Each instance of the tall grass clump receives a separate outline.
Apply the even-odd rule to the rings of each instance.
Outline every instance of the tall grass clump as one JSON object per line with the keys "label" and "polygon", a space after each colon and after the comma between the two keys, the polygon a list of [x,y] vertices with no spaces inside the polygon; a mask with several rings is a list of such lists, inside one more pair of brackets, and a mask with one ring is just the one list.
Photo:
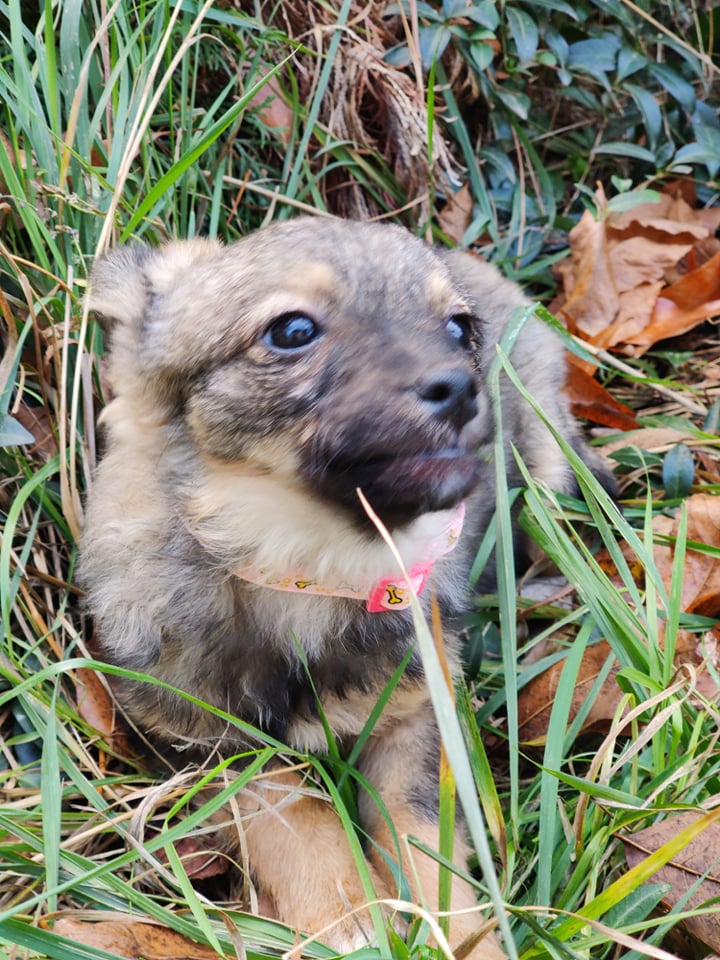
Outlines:
{"label": "tall grass clump", "polygon": [[[110,245],[206,234],[230,241],[276,218],[306,212],[393,218],[443,243],[451,237],[544,281],[595,180],[615,174],[634,184],[692,175],[702,203],[718,197],[717,10],[673,3],[660,10],[619,0],[567,4],[528,0],[390,4],[218,2],[0,0],[0,615],[0,940],[15,955],[68,959],[115,956],[112,944],[81,947],[58,921],[153,921],[224,956],[277,956],[295,945],[294,933],[221,900],[212,884],[191,884],[191,864],[175,841],[203,838],[206,825],[282,747],[266,738],[242,771],[209,771],[223,786],[209,797],[183,776],[159,785],[132,764],[108,717],[103,678],[114,670],[95,663],[74,571],[85,496],[102,443],[94,424],[104,401],[103,338],[83,306],[91,261]],[[474,617],[469,686],[453,703],[428,630],[416,625],[444,734],[443,834],[452,834],[454,779],[478,848],[478,899],[506,906],[509,939],[522,957],[650,953],[686,908],[681,900],[668,915],[657,909],[665,890],[646,867],[625,868],[619,836],[682,808],[711,809],[719,791],[716,709],[672,663],[672,638],[679,628],[700,631],[708,625],[681,612],[682,535],[670,590],[656,568],[652,547],[652,487],[637,511],[622,513],[576,463],[589,505],[557,498],[528,479],[524,495],[499,482],[495,553],[500,587],[491,614]],[[528,647],[519,635],[509,521],[522,502],[524,524],[578,591],[579,601],[570,610],[550,605]],[[552,662],[563,666],[544,744],[523,744],[517,702],[525,687]],[[361,844],[353,819],[353,766],[330,747],[330,762],[296,756],[331,793],[362,867]],[[373,916],[378,944],[357,956],[428,957],[431,919],[413,904],[407,945]],[[611,672],[623,691],[622,707],[602,735],[588,738],[582,722]],[[603,637],[608,656],[578,710],[572,699],[584,656]],[[619,573],[612,579],[587,546],[582,524],[607,548]],[[444,218],[463,189],[471,200],[460,229]],[[640,587],[619,542],[625,541],[646,572]],[[683,833],[652,862],[671,857],[689,837]],[[308,943],[304,956],[331,956],[320,943]]]}

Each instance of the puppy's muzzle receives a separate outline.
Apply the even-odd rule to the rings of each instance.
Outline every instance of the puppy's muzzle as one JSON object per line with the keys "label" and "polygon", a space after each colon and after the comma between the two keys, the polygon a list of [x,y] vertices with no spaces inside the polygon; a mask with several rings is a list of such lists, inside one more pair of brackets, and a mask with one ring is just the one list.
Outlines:
{"label": "puppy's muzzle", "polygon": [[475,450],[486,438],[490,422],[487,412],[487,400],[479,391],[471,370],[463,366],[444,366],[430,372],[424,372],[404,388],[400,387],[391,397],[368,389],[350,411],[328,410],[320,437],[315,443],[305,472],[318,493],[352,510],[363,522],[368,522],[357,495],[357,488],[361,489],[373,508],[388,526],[400,526],[425,513],[454,507],[473,490],[480,470]]}

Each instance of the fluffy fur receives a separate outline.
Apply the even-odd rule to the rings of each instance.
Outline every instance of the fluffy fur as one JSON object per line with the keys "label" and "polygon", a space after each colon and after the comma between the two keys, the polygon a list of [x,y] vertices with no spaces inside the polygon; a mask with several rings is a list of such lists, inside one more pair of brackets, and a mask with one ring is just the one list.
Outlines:
{"label": "fluffy fur", "polygon": [[[414,641],[409,611],[369,614],[360,600],[282,592],[244,581],[234,573],[251,563],[283,576],[296,569],[318,578],[371,580],[394,570],[392,556],[359,505],[359,486],[390,529],[407,566],[417,563],[463,498],[468,514],[459,546],[436,563],[423,602],[435,593],[447,625],[463,610],[468,567],[494,509],[493,423],[484,378],[510,315],[527,301],[492,267],[465,253],[440,254],[398,227],[303,218],[271,227],[227,248],[203,239],[174,243],[160,249],[127,248],[99,260],[92,275],[90,302],[109,337],[109,374],[114,396],[103,415],[108,448],[89,498],[80,568],[104,657],[115,664],[140,669],[254,723],[298,750],[322,750],[325,743],[316,697],[339,743],[349,745],[362,729],[378,695]],[[328,804],[301,791],[295,775],[279,769],[275,793],[260,785],[243,807],[251,869],[283,920],[306,931],[316,932],[365,900],[341,828]],[[361,755],[360,770],[379,792],[399,834],[410,833],[436,848],[438,734],[416,654]],[[241,752],[253,742],[205,711],[153,685],[118,683],[117,694],[131,720],[171,766]],[[575,446],[583,449],[561,391],[564,348],[548,329],[533,319],[524,330],[511,357],[523,381]],[[504,384],[504,429],[534,474],[562,491],[572,489],[571,472],[551,436],[508,383]],[[373,800],[363,793],[359,807],[366,831],[393,856],[396,846]],[[431,906],[437,893],[436,865],[421,854],[405,874]],[[354,947],[364,938],[353,921],[344,920],[327,937],[339,950]],[[503,953],[492,933],[481,940],[472,957],[494,959]],[[383,857],[368,851],[382,887],[393,891],[392,878]],[[473,891],[455,878],[454,908],[473,905]],[[467,915],[456,920],[452,940],[459,943],[477,924]],[[455,858],[461,864],[468,850],[458,835]],[[448,628],[447,647],[455,658],[456,639]],[[518,481],[509,451],[506,469]]]}

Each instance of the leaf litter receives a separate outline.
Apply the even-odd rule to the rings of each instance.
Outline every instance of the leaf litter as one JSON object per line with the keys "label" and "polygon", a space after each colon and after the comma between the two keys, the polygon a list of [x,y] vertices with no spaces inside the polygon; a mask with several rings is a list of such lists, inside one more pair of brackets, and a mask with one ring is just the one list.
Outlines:
{"label": "leaf litter", "polygon": [[[691,185],[677,183],[668,185],[653,202],[642,202],[627,209],[614,209],[600,184],[595,194],[596,212],[587,211],[570,234],[570,255],[555,267],[562,287],[550,307],[572,333],[607,361],[612,353],[638,359],[660,342],[684,335],[720,312],[720,208],[697,210]],[[710,490],[719,480],[718,461],[712,425],[699,432],[688,419],[687,427],[642,425],[632,410],[617,402],[594,378],[595,365],[572,356],[567,389],[575,414],[620,431],[635,431],[608,444],[608,453],[632,448],[663,453],[667,459],[680,446],[697,449],[688,480],[686,545],[679,602],[683,614],[707,617],[716,624],[702,633],[679,629],[673,639],[675,676],[686,670],[694,698],[713,713],[720,699],[720,497],[703,489],[702,479]],[[654,882],[670,884],[662,903],[669,909],[692,910],[720,895],[720,829],[715,823],[652,876]],[[519,704],[520,741],[530,748],[544,744],[563,666],[561,661],[533,679],[520,693]],[[647,828],[622,837],[630,868],[661,848],[671,837],[703,815],[699,811],[675,812]],[[584,718],[582,732],[608,733],[622,713],[624,693],[617,681],[617,662],[603,681]],[[678,515],[657,514],[651,524],[653,563],[670,595],[680,519]],[[568,719],[576,717],[613,652],[607,640],[589,646],[580,665]],[[687,932],[715,952],[720,952],[720,914],[705,910],[683,921]],[[720,391],[716,349],[712,347],[714,360],[703,369],[702,394],[706,402]],[[645,570],[626,544],[622,546],[625,558],[641,592],[645,587]],[[607,550],[596,557],[607,574],[621,587],[620,577]],[[657,645],[663,645],[665,625],[660,619]]]}
{"label": "leaf litter", "polygon": [[[696,909],[710,901],[720,899],[720,825],[716,822],[709,824],[701,834],[689,842],[653,875],[653,882],[667,884],[668,888],[661,899],[667,909],[678,908],[684,911]],[[640,831],[621,837],[629,866],[632,868],[673,840],[681,830],[697,822],[704,814],[694,811],[681,811]],[[720,952],[720,915],[716,909],[685,918],[684,925],[691,935],[716,952]]]}
{"label": "leaf litter", "polygon": [[720,239],[714,236],[720,225],[720,207],[704,210],[694,209],[682,194],[687,191],[683,185],[671,184],[655,200],[615,213],[600,184],[595,192],[596,214],[587,210],[569,235],[570,255],[555,267],[562,286],[550,309],[563,319],[570,331],[597,347],[638,358],[659,341],[678,336],[720,312]]}

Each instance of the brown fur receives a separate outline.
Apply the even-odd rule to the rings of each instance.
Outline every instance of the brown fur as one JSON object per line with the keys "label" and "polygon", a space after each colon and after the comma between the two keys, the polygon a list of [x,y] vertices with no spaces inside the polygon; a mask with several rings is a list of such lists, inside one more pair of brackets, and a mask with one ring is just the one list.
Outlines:
{"label": "brown fur", "polygon": [[[464,254],[441,254],[397,227],[302,219],[269,228],[227,248],[202,240],[174,243],[160,249],[121,249],[97,262],[89,300],[110,336],[109,369],[114,398],[104,413],[109,447],[89,499],[81,569],[105,658],[114,663],[145,671],[259,726],[298,750],[323,750],[325,742],[316,696],[339,743],[346,748],[361,731],[381,690],[414,641],[409,611],[369,614],[360,600],[286,593],[248,583],[232,573],[251,562],[278,571],[304,570],[321,579],[376,578],[394,569],[393,559],[359,505],[355,489],[361,487],[391,531],[407,565],[414,564],[461,499],[467,499],[467,520],[458,548],[437,562],[422,604],[435,592],[447,625],[464,608],[466,572],[494,507],[493,424],[484,378],[504,327],[524,296],[492,267]],[[316,932],[365,900],[339,821],[325,800],[304,794],[294,773],[283,773],[282,804],[261,787],[247,801],[246,843],[255,880],[272,895],[279,917],[302,930]],[[381,795],[399,833],[411,833],[436,849],[438,733],[416,654],[360,756],[359,769]],[[181,698],[151,685],[124,683],[116,688],[128,715],[172,767],[253,747],[252,738]],[[546,326],[531,320],[511,355],[521,378],[574,445],[582,448],[562,394],[563,348]],[[509,384],[504,384],[504,428],[534,474],[559,489],[571,489],[573,478],[556,444]],[[286,350],[268,341],[268,329],[287,315],[310,317],[323,333],[300,349]],[[437,891],[436,864],[419,853],[406,875],[431,907]],[[393,855],[392,837],[369,794],[360,796],[364,828]],[[326,937],[340,950],[355,947],[365,935],[348,919]],[[491,934],[474,949],[474,958],[500,958],[502,950]],[[456,920],[451,936],[456,944],[478,925],[467,915]],[[472,888],[455,879],[455,908],[473,905]],[[369,850],[386,891],[395,892],[383,858]],[[509,451],[506,464],[511,484],[519,481]],[[467,847],[458,835],[456,857],[462,865]],[[446,644],[456,659],[456,641],[449,627]]]}

